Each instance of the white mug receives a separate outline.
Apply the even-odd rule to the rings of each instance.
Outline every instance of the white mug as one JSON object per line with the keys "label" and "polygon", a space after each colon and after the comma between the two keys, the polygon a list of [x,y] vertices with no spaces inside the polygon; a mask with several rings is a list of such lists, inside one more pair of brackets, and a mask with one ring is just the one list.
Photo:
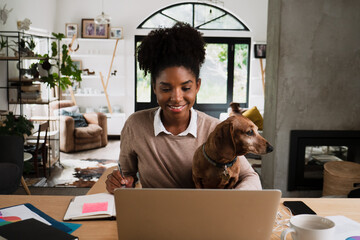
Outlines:
{"label": "white mug", "polygon": [[288,234],[291,233],[293,240],[332,240],[334,236],[335,230],[335,223],[329,219],[320,216],[308,214],[302,214],[294,216],[290,220],[290,227],[282,232],[281,236],[281,240],[285,240]]}

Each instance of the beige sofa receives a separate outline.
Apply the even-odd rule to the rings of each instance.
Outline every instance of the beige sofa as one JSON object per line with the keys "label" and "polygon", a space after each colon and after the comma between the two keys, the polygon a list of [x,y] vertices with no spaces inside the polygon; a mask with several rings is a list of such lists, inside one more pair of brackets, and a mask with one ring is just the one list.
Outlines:
{"label": "beige sofa", "polygon": [[[75,122],[73,118],[69,116],[60,115],[60,151],[65,152],[74,152],[91,149],[102,147],[106,146],[108,142],[107,135],[107,116],[103,113],[84,113],[83,116],[88,124],[88,127],[79,127],[75,128]],[[54,110],[58,109],[71,107],[74,106],[73,102],[70,100],[61,100],[50,103],[51,114],[54,114]]]}

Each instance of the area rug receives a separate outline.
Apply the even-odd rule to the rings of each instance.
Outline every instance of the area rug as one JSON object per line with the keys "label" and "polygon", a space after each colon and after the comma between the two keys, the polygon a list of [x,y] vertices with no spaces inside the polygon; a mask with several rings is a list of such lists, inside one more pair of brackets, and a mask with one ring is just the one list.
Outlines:
{"label": "area rug", "polygon": [[117,160],[97,159],[88,159],[84,160],[76,159],[63,159],[65,160],[60,160],[60,164],[56,164],[51,170],[51,176],[46,180],[43,179],[37,183],[30,185],[36,187],[92,187],[100,177],[107,168],[112,167],[117,165]]}

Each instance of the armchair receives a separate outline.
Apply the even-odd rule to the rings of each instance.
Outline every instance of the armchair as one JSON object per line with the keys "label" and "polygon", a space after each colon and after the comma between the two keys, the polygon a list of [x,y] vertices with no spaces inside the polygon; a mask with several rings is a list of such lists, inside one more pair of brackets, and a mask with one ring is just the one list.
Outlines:
{"label": "armchair", "polygon": [[[106,146],[108,142],[107,135],[107,118],[105,114],[101,113],[84,113],[83,116],[87,122],[88,126],[84,127],[75,127],[75,121],[73,117],[69,116],[60,115],[60,151],[65,152],[73,152],[90,149],[102,147]],[[51,114],[53,114],[55,109],[62,109],[72,107],[74,106],[73,102],[69,100],[62,100],[50,103]]]}

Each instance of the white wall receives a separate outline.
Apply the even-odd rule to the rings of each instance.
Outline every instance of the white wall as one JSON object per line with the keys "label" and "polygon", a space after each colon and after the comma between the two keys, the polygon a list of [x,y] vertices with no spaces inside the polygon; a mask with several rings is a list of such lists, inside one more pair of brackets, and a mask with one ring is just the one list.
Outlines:
{"label": "white wall", "polygon": [[9,16],[5,25],[3,25],[1,21],[0,26],[0,31],[17,31],[17,21],[21,21],[26,18],[30,19],[32,23],[31,27],[35,28],[44,29],[50,31],[54,31],[57,17],[56,6],[56,0],[33,0],[29,1],[25,0],[0,0],[0,8],[2,9],[6,3],[6,9],[13,9],[9,14]]}
{"label": "white wall", "polygon": [[[76,23],[81,26],[81,18],[93,18],[101,13],[102,9],[102,5],[100,0],[34,0],[30,1],[26,0],[0,0],[0,8],[7,2],[7,8],[13,8],[7,23],[5,26],[0,25],[5,30],[16,30],[16,20],[23,20],[26,16],[33,22],[32,27],[46,29],[50,31],[61,32],[65,32],[65,23]],[[121,103],[112,103],[122,105],[127,116],[134,111],[134,97],[135,93],[134,72],[134,35],[146,35],[149,31],[136,29],[141,22],[153,13],[165,7],[183,1],[165,0],[153,0],[149,1],[143,0],[122,1],[114,0],[104,0],[104,12],[112,17],[111,27],[123,27],[124,33],[123,48],[118,51],[123,51],[126,59],[119,68],[119,72],[125,76],[124,86],[126,90],[126,96]],[[237,16],[251,31],[250,33],[225,31],[208,31],[204,32],[204,36],[216,36],[251,37],[253,42],[266,42],[267,12],[267,0],[225,0],[223,8]],[[252,59],[251,64],[250,97],[249,102],[251,106],[256,105],[262,111],[264,105],[259,63],[257,59]]]}

